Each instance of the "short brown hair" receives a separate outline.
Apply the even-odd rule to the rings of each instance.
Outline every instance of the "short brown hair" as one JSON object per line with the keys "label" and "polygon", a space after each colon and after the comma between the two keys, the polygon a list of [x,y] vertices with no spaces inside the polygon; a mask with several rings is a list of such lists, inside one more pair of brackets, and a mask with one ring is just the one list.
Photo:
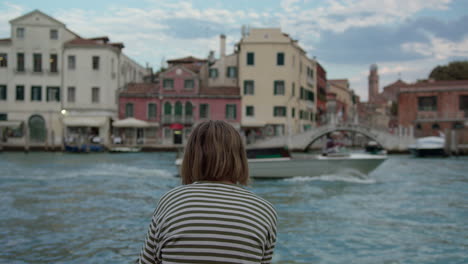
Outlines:
{"label": "short brown hair", "polygon": [[236,184],[247,185],[249,177],[248,171],[248,167],[245,149],[240,134],[229,124],[223,121],[210,121],[199,123],[191,133],[185,148],[184,156],[180,172],[183,184],[190,184],[197,181],[229,181]]}

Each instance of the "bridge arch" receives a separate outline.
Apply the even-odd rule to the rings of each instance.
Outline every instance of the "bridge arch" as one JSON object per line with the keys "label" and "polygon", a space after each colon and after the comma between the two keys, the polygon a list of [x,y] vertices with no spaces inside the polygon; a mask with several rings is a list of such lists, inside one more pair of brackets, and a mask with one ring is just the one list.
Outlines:
{"label": "bridge arch", "polygon": [[351,126],[327,126],[314,132],[310,137],[308,141],[309,142],[302,151],[307,151],[308,148],[316,141],[320,138],[328,134],[329,133],[331,133],[339,131],[354,132],[365,135],[367,137],[377,142],[381,147],[385,148],[384,144],[375,133],[373,133],[369,127],[353,125]]}

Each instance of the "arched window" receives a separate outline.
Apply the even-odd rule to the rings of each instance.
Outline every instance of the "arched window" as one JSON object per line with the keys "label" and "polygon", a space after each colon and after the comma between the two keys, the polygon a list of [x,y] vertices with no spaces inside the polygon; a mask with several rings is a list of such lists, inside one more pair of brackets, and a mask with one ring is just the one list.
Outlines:
{"label": "arched window", "polygon": [[193,107],[191,102],[186,102],[185,107],[185,116],[192,116],[193,114]]}
{"label": "arched window", "polygon": [[440,125],[437,123],[435,123],[432,125],[432,129],[440,129]]}
{"label": "arched window", "polygon": [[416,125],[416,129],[418,129],[418,130],[422,128],[421,124],[419,123],[417,124]]}
{"label": "arched window", "polygon": [[182,116],[182,103],[179,101],[178,100],[175,104],[175,116]]}
{"label": "arched window", "polygon": [[171,115],[172,113],[172,105],[168,102],[167,101],[164,105],[164,115]]}
{"label": "arched window", "polygon": [[29,132],[30,140],[33,142],[44,142],[46,138],[46,129],[45,122],[43,117],[39,115],[34,115],[30,117],[28,122],[29,126]]}

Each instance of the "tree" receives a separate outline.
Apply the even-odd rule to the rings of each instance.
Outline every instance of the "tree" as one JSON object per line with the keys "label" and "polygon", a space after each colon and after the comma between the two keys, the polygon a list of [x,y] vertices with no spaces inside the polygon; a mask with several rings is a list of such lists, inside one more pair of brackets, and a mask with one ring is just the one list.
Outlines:
{"label": "tree", "polygon": [[448,64],[449,65],[438,66],[433,69],[429,76],[429,78],[436,80],[468,80],[468,61],[455,61]]}

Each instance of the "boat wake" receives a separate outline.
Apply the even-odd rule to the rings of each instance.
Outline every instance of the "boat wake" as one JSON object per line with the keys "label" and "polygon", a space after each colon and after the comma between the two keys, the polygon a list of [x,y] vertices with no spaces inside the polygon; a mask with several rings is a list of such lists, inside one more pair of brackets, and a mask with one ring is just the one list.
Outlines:
{"label": "boat wake", "polygon": [[339,173],[335,174],[329,174],[318,176],[313,177],[309,176],[298,176],[291,178],[285,180],[285,181],[300,182],[318,181],[335,182],[343,182],[363,184],[372,184],[377,183],[375,179],[371,178],[367,175],[363,174],[356,170],[348,169],[349,170],[344,170]]}

